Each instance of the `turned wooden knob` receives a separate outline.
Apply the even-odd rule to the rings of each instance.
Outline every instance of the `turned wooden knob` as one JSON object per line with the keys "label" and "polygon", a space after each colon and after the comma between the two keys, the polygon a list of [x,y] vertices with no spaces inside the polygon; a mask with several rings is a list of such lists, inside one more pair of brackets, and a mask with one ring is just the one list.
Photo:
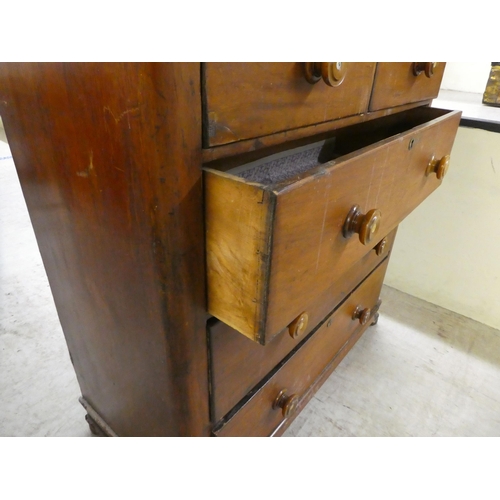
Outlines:
{"label": "turned wooden knob", "polygon": [[343,236],[348,239],[353,233],[358,233],[360,242],[365,245],[369,244],[379,228],[381,219],[381,212],[377,209],[373,209],[365,214],[362,214],[358,206],[353,206],[348,214],[343,227]]}
{"label": "turned wooden knob", "polygon": [[385,249],[387,245],[387,237],[385,237],[374,247],[375,253],[379,256],[383,254]]}
{"label": "turned wooden knob", "polygon": [[300,315],[288,326],[288,330],[291,337],[295,339],[301,336],[305,331],[307,327],[308,323],[308,314],[304,312]]}
{"label": "turned wooden knob", "polygon": [[448,170],[450,161],[450,155],[446,155],[439,160],[437,160],[434,156],[430,161],[426,170],[426,175],[430,175],[432,173],[436,174],[437,179],[442,179],[446,174]]}
{"label": "turned wooden knob", "polygon": [[[382,301],[378,299],[375,305],[371,308],[364,308],[360,305],[357,306],[353,313],[352,318],[353,320],[358,319],[360,324],[365,326],[372,317],[376,317]],[[378,321],[378,316],[377,319]]]}
{"label": "turned wooden knob", "polygon": [[340,85],[344,79],[346,74],[346,63],[340,62],[323,62],[319,63],[305,63],[305,74],[306,80],[310,83],[317,83],[321,78],[328,85],[334,87]]}
{"label": "turned wooden knob", "polygon": [[427,76],[425,77],[431,78],[434,74],[434,72],[437,66],[437,62],[414,62],[413,65],[413,72],[415,76],[419,76],[422,72]]}
{"label": "turned wooden knob", "polygon": [[287,418],[294,413],[298,405],[299,399],[297,395],[293,394],[288,396],[286,388],[280,391],[273,404],[273,409],[282,408],[282,413],[283,417]]}
{"label": "turned wooden knob", "polygon": [[353,313],[352,318],[353,320],[358,319],[359,319],[359,323],[362,325],[366,325],[371,317],[372,313],[371,309],[367,308],[363,308],[363,307],[358,305]]}

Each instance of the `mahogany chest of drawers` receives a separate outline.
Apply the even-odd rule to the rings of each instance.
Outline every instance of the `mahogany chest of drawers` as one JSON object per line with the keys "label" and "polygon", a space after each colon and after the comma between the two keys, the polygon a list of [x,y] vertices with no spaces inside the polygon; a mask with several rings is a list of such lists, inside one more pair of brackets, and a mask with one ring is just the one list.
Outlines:
{"label": "mahogany chest of drawers", "polygon": [[0,109],[54,298],[93,433],[105,435],[132,436],[264,436],[281,434],[362,334],[378,317],[380,291],[399,222],[443,182],[461,114],[428,107],[439,89],[445,63],[317,63],[0,64]]}

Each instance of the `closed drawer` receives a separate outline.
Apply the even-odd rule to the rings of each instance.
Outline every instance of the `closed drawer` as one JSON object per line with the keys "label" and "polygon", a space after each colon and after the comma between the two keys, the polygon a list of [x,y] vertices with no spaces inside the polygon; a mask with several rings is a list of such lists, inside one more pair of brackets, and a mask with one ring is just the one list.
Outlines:
{"label": "closed drawer", "polygon": [[[257,137],[366,112],[368,108],[375,67],[375,63],[312,63],[333,65],[332,74],[339,72],[339,79],[330,81],[334,86],[327,85],[322,77],[315,83],[310,83],[306,78],[306,63],[205,63],[204,68],[204,139],[205,147],[220,145]],[[336,66],[340,65],[340,73]]]}
{"label": "closed drawer", "polygon": [[396,230],[393,230],[383,241],[385,245],[382,252],[371,251],[352,267],[339,277],[322,296],[315,297],[312,303],[307,295],[303,297],[303,313],[300,317],[307,319],[304,328],[286,329],[278,334],[271,342],[264,346],[258,344],[243,336],[221,321],[210,322],[208,329],[210,350],[211,396],[212,421],[217,422],[234,407],[280,362],[309,335],[325,317],[331,311],[350,294],[357,285],[389,256],[395,239]]}
{"label": "closed drawer", "polygon": [[[373,313],[376,308],[388,260],[386,259],[340,306],[333,314],[326,318],[318,330],[303,343],[247,401],[214,432],[217,436],[267,436],[272,434],[282,423],[285,418],[293,417],[293,409],[299,407],[302,399],[308,398],[308,390],[329,368],[337,355],[341,355],[343,347],[347,346],[350,338],[358,335],[372,323]],[[284,390],[287,398],[282,402],[284,407],[276,407],[275,402],[278,396]],[[356,310],[365,311],[364,326],[359,319],[352,319]]]}
{"label": "closed drawer", "polygon": [[[282,159],[277,160],[276,169],[267,169],[268,163],[257,165],[265,176],[271,175],[271,182],[260,182],[253,178],[253,169],[229,173],[205,168],[206,233],[208,308],[211,314],[254,341],[265,344],[303,312],[304,296],[311,300],[322,295],[339,276],[372,250],[382,236],[388,233],[443,181],[427,171],[432,159],[445,159],[451,150],[461,114],[430,108],[420,108],[338,132],[332,153],[329,143],[328,157],[339,155],[336,159],[299,173],[291,160],[293,176],[276,180],[275,173],[288,175],[288,170],[281,171]],[[359,207],[360,214],[372,216],[355,220],[351,217],[355,206]],[[349,219],[360,234],[345,231]],[[446,162],[438,165],[442,172]],[[310,161],[308,149],[305,156]]]}
{"label": "closed drawer", "polygon": [[400,63],[378,63],[377,66],[373,90],[370,106],[370,110],[373,111],[401,105],[414,102],[423,101],[437,97],[444,72],[445,67],[445,63],[441,62],[437,63],[422,63],[402,62]]}

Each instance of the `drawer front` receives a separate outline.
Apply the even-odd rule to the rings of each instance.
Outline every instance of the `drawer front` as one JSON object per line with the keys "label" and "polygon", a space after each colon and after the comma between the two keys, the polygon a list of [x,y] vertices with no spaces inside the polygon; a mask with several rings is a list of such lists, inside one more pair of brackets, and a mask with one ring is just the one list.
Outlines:
{"label": "drawer front", "polygon": [[205,147],[225,144],[328,121],[348,116],[367,112],[375,68],[375,63],[315,63],[322,64],[341,65],[342,74],[338,82],[333,81],[334,86],[330,86],[321,78],[315,84],[306,80],[306,63],[205,63],[204,68],[204,139]]}
{"label": "drawer front", "polygon": [[320,323],[327,314],[331,311],[369,274],[390,254],[397,230],[393,230],[385,239],[385,247],[381,253],[370,252],[332,284],[328,290],[311,303],[309,297],[304,296],[304,311],[308,323],[302,330],[286,329],[278,334],[271,342],[264,346],[253,342],[219,320],[208,327],[210,343],[212,402],[212,421],[216,422],[226,414],[281,361]]}
{"label": "drawer front", "polygon": [[[295,352],[287,360],[253,396],[223,425],[213,432],[219,436],[269,436],[283,423],[284,418],[293,418],[293,407],[300,405],[301,398],[308,398],[308,390],[323,374],[335,360],[351,337],[357,335],[371,324],[373,316],[367,311],[367,322],[362,326],[359,319],[352,319],[356,310],[372,309],[377,304],[388,261],[387,258],[341,305],[332,315],[328,316],[316,332]],[[275,402],[281,391],[286,391],[286,398],[282,401],[283,407],[276,407]]]}
{"label": "drawer front", "polygon": [[372,96],[370,104],[370,110],[373,111],[401,105],[414,102],[423,101],[437,97],[444,72],[445,67],[445,63],[441,62],[437,63],[420,63],[402,62],[400,63],[378,63],[375,78]]}
{"label": "drawer front", "polygon": [[[425,108],[411,114],[412,119],[425,120],[422,124],[371,145],[346,154],[337,159],[305,173],[301,179],[278,185],[262,186],[231,174],[206,170],[205,182],[208,307],[211,314],[256,342],[266,344],[304,311],[304,296],[311,301],[323,294],[337,278],[374,248],[381,236],[388,233],[442,182],[435,174],[428,174],[427,170],[432,158],[443,159],[451,152],[461,113]],[[360,215],[367,215],[373,210],[379,210],[378,230],[369,242],[361,243],[358,233],[348,237],[343,230],[353,206],[359,206]]]}

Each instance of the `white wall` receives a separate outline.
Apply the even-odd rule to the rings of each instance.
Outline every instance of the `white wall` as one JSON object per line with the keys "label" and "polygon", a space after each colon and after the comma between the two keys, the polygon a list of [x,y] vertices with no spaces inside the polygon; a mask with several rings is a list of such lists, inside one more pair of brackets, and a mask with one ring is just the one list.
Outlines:
{"label": "white wall", "polygon": [[401,223],[385,282],[390,286],[491,326],[500,329],[500,133],[460,127],[451,155],[450,168],[440,187]]}
{"label": "white wall", "polygon": [[462,91],[463,92],[483,93],[486,87],[491,67],[491,62],[447,62],[445,71],[441,85],[441,89]]}

